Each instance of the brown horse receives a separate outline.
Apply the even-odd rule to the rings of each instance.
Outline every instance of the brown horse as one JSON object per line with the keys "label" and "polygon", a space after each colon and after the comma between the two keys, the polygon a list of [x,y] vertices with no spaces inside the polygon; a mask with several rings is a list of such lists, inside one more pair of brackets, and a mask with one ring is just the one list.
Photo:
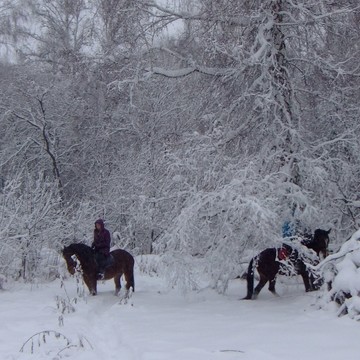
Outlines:
{"label": "brown horse", "polygon": [[[98,269],[93,250],[87,245],[80,243],[73,243],[62,250],[63,256],[66,262],[68,271],[73,275],[75,274],[77,264],[76,259],[80,262],[83,279],[89,290],[92,295],[97,295],[97,277]],[[115,289],[115,295],[118,295],[121,288],[121,276],[124,275],[126,282],[127,293],[132,287],[132,291],[135,291],[134,276],[134,259],[131,254],[124,250],[119,249],[110,252],[111,263],[105,269],[104,280],[108,280],[114,277]]]}
{"label": "brown horse", "polygon": [[[331,229],[328,231],[317,229],[314,234],[313,238],[301,241],[300,246],[292,246],[292,244],[285,244],[280,248],[269,248],[262,251],[250,261],[247,273],[247,296],[243,299],[255,299],[268,281],[269,283],[269,291],[276,295],[275,287],[277,275],[301,275],[304,283],[306,292],[316,290],[320,287],[320,282],[316,275],[307,267],[306,263],[314,264],[319,261],[319,254],[327,255],[327,249],[329,242],[329,234]],[[258,285],[254,288],[254,274],[256,268],[260,278]],[[313,255],[307,251],[300,249],[302,244],[309,249],[315,250]]]}

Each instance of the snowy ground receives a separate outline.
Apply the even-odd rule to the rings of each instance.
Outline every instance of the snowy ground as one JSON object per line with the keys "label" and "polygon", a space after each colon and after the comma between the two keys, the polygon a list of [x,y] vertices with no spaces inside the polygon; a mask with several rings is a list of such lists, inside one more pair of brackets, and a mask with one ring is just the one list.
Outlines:
{"label": "snowy ground", "polygon": [[[113,295],[113,282],[99,283],[99,296],[82,298],[74,305],[75,312],[65,313],[61,322],[61,309],[67,308],[65,290],[60,285],[60,280],[35,286],[21,284],[7,285],[7,289],[0,291],[0,360],[36,359],[117,360],[266,360],[279,359],[304,360],[319,359],[330,360],[334,359],[358,360],[360,355],[360,328],[359,323],[346,317],[338,318],[332,309],[318,310],[317,293],[305,293],[299,279],[287,279],[277,287],[281,297],[275,298],[265,288],[256,301],[244,301],[239,299],[246,294],[244,280],[234,280],[224,296],[219,295],[208,289],[182,296],[175,291],[167,291],[163,279],[141,275],[136,272],[136,291],[126,305]],[[77,298],[75,278],[65,280],[65,288],[70,298]],[[55,299],[65,300],[62,305]]]}

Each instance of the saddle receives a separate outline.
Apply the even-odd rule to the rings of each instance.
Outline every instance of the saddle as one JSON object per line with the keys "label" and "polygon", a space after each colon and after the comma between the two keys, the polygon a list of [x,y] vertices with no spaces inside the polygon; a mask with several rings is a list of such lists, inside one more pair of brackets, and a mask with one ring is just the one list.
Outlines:
{"label": "saddle", "polygon": [[114,259],[112,254],[111,254],[105,258],[102,262],[103,263],[97,265],[102,265],[102,267],[104,270],[108,267],[114,264]]}
{"label": "saddle", "polygon": [[282,247],[278,249],[278,258],[279,260],[283,260],[283,261],[288,259],[290,255],[290,253],[288,249],[284,247]]}
{"label": "saddle", "polygon": [[98,272],[97,276],[97,280],[103,280],[106,269],[113,264],[114,264],[115,261],[112,255],[110,253],[110,255],[104,258],[96,258],[97,268],[97,272]]}
{"label": "saddle", "polygon": [[278,258],[281,262],[282,261],[288,260],[293,252],[293,248],[286,244],[282,244],[282,247],[280,248],[278,248],[278,254],[277,252]]}
{"label": "saddle", "polygon": [[96,264],[97,264],[97,268],[99,272],[104,272],[105,270],[105,269],[114,264],[115,261],[112,254],[109,254],[109,255],[105,257],[104,255],[99,256],[95,256]]}

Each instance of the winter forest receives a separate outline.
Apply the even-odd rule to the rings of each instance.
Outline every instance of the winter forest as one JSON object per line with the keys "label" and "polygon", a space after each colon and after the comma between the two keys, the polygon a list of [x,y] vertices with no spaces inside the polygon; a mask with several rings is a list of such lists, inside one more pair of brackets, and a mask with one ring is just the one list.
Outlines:
{"label": "winter forest", "polygon": [[112,235],[112,244],[138,255],[157,254],[169,269],[169,282],[188,289],[197,287],[192,264],[200,260],[212,286],[220,293],[225,292],[229,280],[239,276],[249,258],[260,250],[280,242],[282,224],[289,218],[300,220],[309,229],[332,229],[330,247],[334,252],[360,228],[360,179],[360,8],[358,0],[180,0],[176,1],[128,0],[1,0],[0,5],[0,273],[3,278],[26,281],[47,280],[56,277],[59,250],[66,244],[83,241],[90,245],[95,219],[103,218]]}

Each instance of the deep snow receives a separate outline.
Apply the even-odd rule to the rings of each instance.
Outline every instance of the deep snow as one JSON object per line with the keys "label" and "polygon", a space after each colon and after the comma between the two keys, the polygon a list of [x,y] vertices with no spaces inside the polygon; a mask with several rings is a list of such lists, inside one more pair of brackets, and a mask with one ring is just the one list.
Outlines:
{"label": "deep snow", "polygon": [[[25,359],[91,359],[156,360],[222,360],[245,359],[251,360],[298,359],[354,360],[360,357],[360,328],[359,323],[346,317],[338,318],[333,308],[319,309],[318,292],[305,293],[300,278],[282,278],[278,286],[279,297],[275,297],[264,288],[256,301],[239,300],[246,294],[245,281],[239,279],[232,281],[225,295],[220,295],[209,289],[182,295],[175,290],[168,290],[163,279],[142,274],[136,269],[136,291],[127,303],[113,295],[113,282],[99,283],[99,295],[78,298],[76,280],[73,276],[64,281],[64,288],[59,279],[47,284],[32,285],[26,284],[6,284],[5,289],[0,292],[0,359],[10,360]],[[68,308],[67,297],[77,300],[74,312],[61,314],[61,310]],[[63,336],[67,338],[70,344],[65,341]]]}

